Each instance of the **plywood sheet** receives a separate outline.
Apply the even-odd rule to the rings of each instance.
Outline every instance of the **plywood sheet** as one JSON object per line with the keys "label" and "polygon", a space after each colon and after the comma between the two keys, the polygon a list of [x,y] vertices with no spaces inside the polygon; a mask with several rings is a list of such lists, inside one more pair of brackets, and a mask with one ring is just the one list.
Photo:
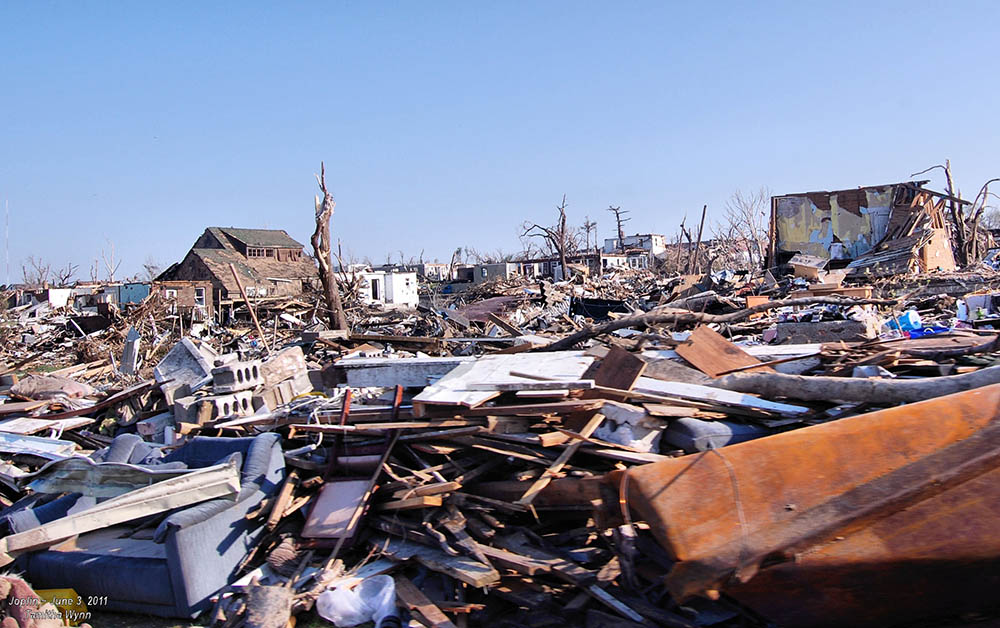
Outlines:
{"label": "plywood sheet", "polygon": [[361,500],[365,499],[369,484],[368,478],[359,480],[329,481],[322,488],[302,530],[301,537],[308,538],[337,539],[343,536],[353,536],[361,516],[356,519],[353,526],[348,527],[356,509]]}
{"label": "plywood sheet", "polygon": [[[702,325],[695,329],[690,336],[688,341],[677,346],[676,351],[680,356],[704,373],[712,377],[717,377],[724,373],[762,363],[759,360],[727,340],[721,335],[707,326]],[[763,367],[758,370],[774,371],[769,367]]]}

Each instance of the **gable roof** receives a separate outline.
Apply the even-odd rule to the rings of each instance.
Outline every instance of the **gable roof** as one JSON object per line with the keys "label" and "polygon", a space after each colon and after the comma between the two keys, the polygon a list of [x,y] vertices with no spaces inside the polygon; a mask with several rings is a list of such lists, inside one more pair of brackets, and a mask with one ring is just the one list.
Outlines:
{"label": "gable roof", "polygon": [[216,230],[231,238],[251,247],[269,247],[302,249],[303,245],[292,238],[283,230],[249,229],[226,227],[213,227],[209,230]]}

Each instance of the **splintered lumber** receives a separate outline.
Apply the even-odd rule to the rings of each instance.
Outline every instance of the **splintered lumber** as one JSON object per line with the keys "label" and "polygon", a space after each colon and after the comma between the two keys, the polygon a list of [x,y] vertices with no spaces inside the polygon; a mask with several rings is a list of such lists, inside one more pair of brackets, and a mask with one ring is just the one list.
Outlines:
{"label": "splintered lumber", "polygon": [[635,622],[646,622],[644,616],[635,611],[606,591],[597,583],[596,574],[583,568],[571,561],[558,557],[514,539],[501,537],[495,541],[505,549],[480,545],[481,550],[492,561],[500,565],[528,575],[550,574],[579,587],[592,597],[621,615]]}
{"label": "splintered lumber", "polygon": [[292,424],[290,438],[299,432],[328,433],[347,433],[365,431],[384,431],[400,429],[427,429],[461,427],[476,427],[484,425],[482,420],[453,419],[455,420],[412,421],[378,422],[362,423],[355,425],[334,425]]}
{"label": "splintered lumber", "polygon": [[496,570],[468,556],[451,556],[440,550],[408,541],[383,536],[374,538],[370,543],[385,555],[398,561],[414,560],[431,570],[443,573],[475,587],[482,587],[499,582],[500,576]]}
{"label": "splintered lumber", "polygon": [[462,483],[453,481],[448,482],[440,482],[396,491],[391,495],[396,499],[407,499],[413,497],[417,497],[441,494],[456,491],[462,488]]}
{"label": "splintered lumber", "polygon": [[456,628],[454,623],[429,599],[405,576],[401,574],[394,575],[396,594],[401,602],[412,612],[419,615],[421,623],[432,628]]}
{"label": "splintered lumber", "polygon": [[[571,458],[583,444],[584,440],[575,440],[567,446],[556,460],[552,463],[515,504],[523,506],[529,506],[535,498],[558,474]],[[591,417],[580,431],[579,435],[586,438],[591,436],[604,420],[604,415],[598,413]]]}
{"label": "splintered lumber", "polygon": [[[636,392],[701,401],[786,415],[796,415],[811,412],[810,408],[775,402],[745,394],[737,394],[741,392],[761,393],[767,396],[796,396],[782,393],[775,393],[754,386],[742,387],[734,395],[733,390],[724,384],[732,378],[767,378],[771,377],[790,378],[797,380],[814,380],[819,378],[763,373],[765,374],[745,374],[731,375],[719,380],[713,387],[658,380],[647,378],[640,378],[635,387]],[[818,398],[827,400],[832,397],[824,396]],[[832,379],[843,380],[839,378],[825,378]],[[870,381],[868,380],[851,380],[855,381]]]}
{"label": "splintered lumber", "polygon": [[266,525],[269,530],[273,530],[281,519],[285,509],[291,501],[294,490],[297,484],[298,478],[297,471],[293,469],[286,476],[280,489],[277,497],[273,503],[273,506],[267,521]]}
{"label": "splintered lumber", "polygon": [[233,277],[239,289],[240,294],[250,314],[259,338],[264,347],[266,352],[270,353],[270,347],[260,325],[255,309],[250,301],[234,264],[230,263],[229,266]]}
{"label": "splintered lumber", "polygon": [[[592,509],[594,500],[601,499],[600,485],[603,480],[599,477],[593,478],[562,478],[554,479],[542,490],[538,493],[533,501],[533,506],[540,509],[546,508],[561,509]],[[501,501],[514,501],[524,494],[526,482],[511,480],[479,483],[467,489],[470,493]]]}
{"label": "splintered lumber", "polygon": [[9,402],[0,404],[0,415],[24,413],[39,409],[44,407],[52,402],[49,400],[39,400],[37,401]]}
{"label": "splintered lumber", "polygon": [[678,345],[674,350],[684,359],[707,375],[717,377],[722,374],[736,369],[759,368],[766,370],[772,370],[763,365],[760,361],[726,339],[719,333],[704,325],[700,325],[691,334],[687,341]]}
{"label": "splintered lumber", "polygon": [[722,389],[739,392],[753,392],[769,397],[774,396],[808,400],[863,402],[874,402],[882,404],[907,403],[929,399],[994,384],[1000,383],[1000,366],[993,366],[966,374],[909,380],[870,378],[851,378],[787,375],[775,373],[756,373],[727,375],[714,385]]}
{"label": "splintered lumber", "polygon": [[493,323],[505,331],[513,336],[523,336],[524,332],[504,319],[492,312],[488,312],[487,315],[489,321]]}
{"label": "splintered lumber", "polygon": [[595,385],[594,380],[586,379],[582,380],[568,380],[564,381],[558,380],[511,382],[488,382],[467,384],[467,389],[477,391],[493,391],[508,392],[533,391],[555,392],[566,390],[584,390],[593,389]]}
{"label": "splintered lumber", "polygon": [[392,501],[381,504],[376,507],[376,511],[400,511],[435,507],[439,507],[443,504],[442,497],[435,495],[427,495],[414,497]]}
{"label": "splintered lumber", "polygon": [[499,395],[497,390],[472,390],[468,386],[478,384],[522,384],[531,383],[531,379],[515,376],[512,372],[531,372],[539,375],[538,379],[551,380],[579,380],[594,359],[578,351],[567,351],[545,355],[534,353],[527,353],[507,355],[489,355],[467,363],[460,364],[435,383],[427,387],[413,399],[414,411],[420,417],[425,410],[424,404],[456,406],[475,408]]}
{"label": "splintered lumber", "polygon": [[633,327],[642,328],[653,324],[733,323],[748,319],[752,314],[778,308],[819,304],[829,304],[847,307],[855,305],[894,305],[898,301],[891,299],[855,299],[831,296],[812,296],[803,298],[773,301],[730,313],[719,315],[677,310],[668,305],[658,307],[645,313],[628,316],[597,325],[589,325],[574,333],[548,345],[534,349],[536,351],[545,352],[564,351],[587,339],[618,330]]}

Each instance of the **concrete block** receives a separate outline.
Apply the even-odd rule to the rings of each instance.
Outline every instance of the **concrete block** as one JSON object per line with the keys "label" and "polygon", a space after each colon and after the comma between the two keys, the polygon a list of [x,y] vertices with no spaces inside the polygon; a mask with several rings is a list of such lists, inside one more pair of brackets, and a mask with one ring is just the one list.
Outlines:
{"label": "concrete block", "polygon": [[220,395],[198,395],[181,398],[174,402],[174,423],[193,423],[198,424],[201,405],[208,402],[211,406],[210,420],[229,417],[243,417],[253,414],[252,397],[252,391],[240,391],[235,393]]}
{"label": "concrete block", "polygon": [[280,406],[290,402],[297,396],[313,391],[313,387],[308,372],[303,372],[274,386],[268,386],[253,396],[253,411],[265,406],[271,412]]}
{"label": "concrete block", "polygon": [[253,415],[254,411],[252,404],[252,392],[247,390],[224,395],[214,395],[203,398],[204,400],[210,402],[213,406],[212,418],[235,417],[241,417]]}
{"label": "concrete block", "polygon": [[189,338],[184,338],[174,346],[154,369],[154,376],[157,382],[162,383],[172,379],[174,384],[187,383],[192,389],[201,381],[211,376],[212,365],[218,356],[214,350],[208,345],[197,345]]}
{"label": "concrete block", "polygon": [[244,390],[249,390],[264,384],[264,379],[261,372],[261,363],[258,359],[243,362],[239,361],[223,364],[219,364],[212,370],[213,384],[213,391],[218,394],[226,394]]}
{"label": "concrete block", "polygon": [[282,350],[267,359],[261,366],[261,371],[265,386],[273,386],[283,381],[296,376],[306,371],[307,367],[302,349],[298,346],[294,346]]}
{"label": "concrete block", "polygon": [[173,408],[174,422],[179,423],[183,422],[188,423],[197,423],[198,406],[204,396],[192,396],[176,398],[173,403]]}
{"label": "concrete block", "polygon": [[862,341],[871,339],[876,336],[876,330],[866,322],[850,320],[807,322],[794,323],[790,322],[777,324],[776,343],[785,344],[819,343],[843,341]]}

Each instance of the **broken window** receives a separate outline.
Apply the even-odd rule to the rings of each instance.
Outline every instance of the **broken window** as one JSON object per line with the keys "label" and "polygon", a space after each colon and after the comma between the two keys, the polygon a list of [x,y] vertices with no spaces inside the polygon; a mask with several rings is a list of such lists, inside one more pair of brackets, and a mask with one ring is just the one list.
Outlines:
{"label": "broken window", "polygon": [[200,306],[204,306],[206,302],[205,301],[205,288],[201,287],[195,287],[195,305]]}

